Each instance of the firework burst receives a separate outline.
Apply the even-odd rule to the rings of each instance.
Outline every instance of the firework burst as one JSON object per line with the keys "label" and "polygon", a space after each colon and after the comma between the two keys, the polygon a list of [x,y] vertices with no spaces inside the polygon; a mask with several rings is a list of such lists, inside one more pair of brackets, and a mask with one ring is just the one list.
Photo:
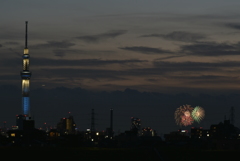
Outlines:
{"label": "firework burst", "polygon": [[193,107],[190,106],[192,105],[183,105],[176,109],[175,114],[175,120],[178,125],[183,126],[187,126],[192,124],[194,120],[193,119],[191,115],[192,111],[193,111]]}
{"label": "firework burst", "polygon": [[187,126],[191,125],[194,121],[192,117],[191,116],[187,117],[188,116],[182,116],[181,121],[181,125],[186,126]]}
{"label": "firework burst", "polygon": [[193,119],[197,122],[200,123],[200,121],[204,118],[205,114],[205,112],[203,108],[199,106],[196,106],[193,110],[191,114]]}

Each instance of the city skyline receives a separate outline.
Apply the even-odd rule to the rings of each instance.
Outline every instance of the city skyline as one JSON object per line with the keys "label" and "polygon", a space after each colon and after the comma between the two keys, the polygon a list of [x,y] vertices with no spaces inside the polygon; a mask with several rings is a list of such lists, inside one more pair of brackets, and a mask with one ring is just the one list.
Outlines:
{"label": "city skyline", "polygon": [[[74,107],[62,107],[63,102],[68,102],[63,97],[53,103],[54,95],[47,97],[38,97],[33,93],[33,99],[38,102],[31,103],[37,117],[43,117],[36,113],[42,110],[37,106],[43,102],[47,105],[42,109],[50,108],[48,112],[54,113],[59,106],[59,115],[54,116],[54,120],[58,121],[65,112],[74,111],[72,115],[79,113],[90,113],[90,109],[97,109],[108,112],[109,106],[117,111],[122,111],[120,115],[125,120],[131,117],[138,117],[145,121],[144,114],[148,113],[149,123],[154,122],[151,116],[157,118],[157,113],[163,117],[167,112],[166,126],[172,127],[169,131],[177,127],[174,123],[174,110],[180,106],[187,104],[194,106],[202,106],[206,111],[206,120],[210,119],[214,112],[218,113],[215,120],[207,122],[205,126],[212,123],[218,123],[231,106],[238,107],[238,101],[227,98],[228,101],[221,104],[217,95],[239,94],[240,36],[239,10],[240,2],[233,0],[227,2],[214,0],[208,1],[194,2],[187,0],[177,1],[163,1],[159,2],[151,1],[146,2],[142,1],[137,3],[125,1],[113,2],[106,0],[100,2],[74,1],[54,3],[45,1],[35,2],[25,0],[20,2],[1,2],[0,8],[2,12],[1,16],[2,22],[0,26],[0,50],[2,63],[0,65],[0,87],[12,85],[16,89],[21,87],[19,76],[19,69],[21,69],[21,58],[24,45],[24,23],[27,19],[31,25],[29,32],[29,46],[31,54],[31,70],[34,74],[31,78],[31,90],[41,93],[40,89],[47,91],[59,91],[58,87],[64,87],[73,93],[76,88],[97,92],[105,91],[111,93],[119,90],[125,94],[132,91],[124,91],[128,89],[136,90],[132,95],[141,93],[141,100],[144,92],[152,92],[163,93],[163,97],[170,95],[169,103],[163,104],[154,102],[147,98],[149,107],[142,107],[138,110],[140,103],[122,105],[118,107],[110,106],[107,101],[103,101],[99,104],[87,103],[78,108],[79,104],[73,104],[76,99],[71,98],[70,104]],[[14,116],[21,104],[6,103],[2,106],[14,105],[8,111],[5,117],[5,108],[1,114],[3,118],[7,117],[8,123],[10,119],[10,111]],[[182,93],[196,95],[196,100],[188,100],[186,95],[181,102]],[[215,96],[209,98],[216,99],[209,104],[209,99],[197,96],[202,93]],[[12,98],[19,98],[15,91],[2,91],[1,95],[13,92]],[[93,102],[101,98],[98,94],[91,96]],[[161,128],[149,125],[160,133]],[[124,121],[124,129],[127,125],[128,121]],[[117,100],[111,104],[117,106]],[[52,106],[46,104],[52,101]],[[179,94],[179,98],[174,97]]]}
{"label": "city skyline", "polygon": [[[141,118],[142,128],[149,127],[155,130],[160,135],[162,135],[180,129],[184,129],[188,130],[192,127],[201,127],[204,129],[208,129],[213,124],[217,124],[225,119],[229,120],[231,116],[230,108],[234,107],[235,111],[235,126],[239,128],[239,109],[238,107],[240,94],[224,95],[219,95],[215,96],[204,94],[195,96],[185,93],[174,95],[165,94],[161,93],[141,92],[131,89],[127,89],[123,91],[103,92],[94,92],[79,88],[70,89],[72,88],[59,87],[54,89],[37,89],[31,90],[31,97],[32,117],[35,121],[35,128],[42,128],[46,126],[55,128],[60,119],[69,116],[69,112],[74,118],[78,130],[83,131],[91,128],[91,112],[93,108],[95,112],[95,125],[96,131],[104,131],[110,127],[110,117],[109,115],[110,109],[113,109],[113,128],[115,135],[131,129],[131,117]],[[6,121],[5,125],[9,128],[15,124],[15,114],[19,113],[21,109],[21,89],[14,86],[0,86],[0,91],[6,91],[4,95],[1,96],[1,106],[9,108],[2,109],[1,118],[2,122]],[[199,123],[196,122],[186,127],[177,125],[174,117],[174,113],[177,108],[186,104],[186,102],[193,107],[201,105],[205,111],[205,118]]]}

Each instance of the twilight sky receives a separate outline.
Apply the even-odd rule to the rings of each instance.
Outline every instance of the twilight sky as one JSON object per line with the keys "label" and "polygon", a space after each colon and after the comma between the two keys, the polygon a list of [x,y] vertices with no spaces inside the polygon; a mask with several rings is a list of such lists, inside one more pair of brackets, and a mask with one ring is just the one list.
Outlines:
{"label": "twilight sky", "polygon": [[[30,70],[32,74],[30,90],[37,90],[42,88],[46,90],[53,89],[57,87],[78,88],[94,91],[123,91],[128,88],[144,92],[156,92],[168,94],[188,93],[194,95],[202,93],[215,95],[239,93],[240,51],[240,0],[203,0],[199,1],[193,0],[141,0],[135,1],[123,0],[119,1],[105,0],[98,1],[74,0],[65,1],[61,0],[56,1],[52,0],[30,1],[31,0],[11,1],[0,0],[0,13],[0,71],[0,86],[11,85],[21,88],[21,80],[20,76],[22,56],[24,47],[25,21],[28,21],[28,44],[30,55]],[[169,131],[176,129],[174,125],[173,114],[174,108],[190,102],[179,102],[179,105],[170,105],[172,109],[164,112],[169,112],[169,121],[172,127]],[[227,111],[233,105],[238,107],[237,103],[228,106],[222,111]],[[192,102],[192,104],[201,105],[200,103],[207,105],[202,99],[202,102]],[[91,105],[86,111],[90,111],[96,105]],[[162,109],[156,109],[152,112],[157,111],[161,113]],[[224,112],[217,117],[223,118]],[[136,111],[137,107],[132,107],[132,111]],[[32,108],[37,103],[32,101]],[[171,97],[171,102],[177,102]],[[9,110],[8,118],[12,115]],[[212,112],[217,110],[212,107]],[[1,91],[2,95],[7,91]],[[61,118],[56,114],[57,119]],[[54,106],[59,106],[56,102]]]}

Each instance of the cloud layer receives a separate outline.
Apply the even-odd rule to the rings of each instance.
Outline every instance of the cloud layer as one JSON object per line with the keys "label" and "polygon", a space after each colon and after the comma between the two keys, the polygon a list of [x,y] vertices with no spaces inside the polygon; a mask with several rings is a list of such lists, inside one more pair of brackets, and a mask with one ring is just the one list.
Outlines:
{"label": "cloud layer", "polygon": [[112,39],[122,35],[128,32],[125,30],[113,30],[105,33],[94,35],[87,35],[75,37],[79,40],[83,41],[87,43],[96,43],[110,39]]}
{"label": "cloud layer", "polygon": [[166,34],[155,34],[143,35],[140,37],[152,37],[161,38],[172,41],[190,42],[194,42],[204,39],[206,39],[206,36],[204,34],[194,33],[187,32],[183,31],[176,31]]}
{"label": "cloud layer", "polygon": [[143,46],[133,46],[131,47],[121,47],[118,49],[122,49],[124,50],[137,52],[145,54],[163,54],[170,53],[172,52],[168,50],[164,50],[160,48],[155,48]]}

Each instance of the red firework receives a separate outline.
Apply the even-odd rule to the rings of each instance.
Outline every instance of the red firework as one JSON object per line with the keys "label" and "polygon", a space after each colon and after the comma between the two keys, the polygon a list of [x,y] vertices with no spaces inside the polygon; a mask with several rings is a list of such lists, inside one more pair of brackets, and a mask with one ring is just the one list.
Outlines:
{"label": "red firework", "polygon": [[177,124],[181,126],[187,126],[191,125],[194,121],[194,120],[191,115],[193,109],[194,108],[190,106],[192,105],[184,105],[182,106],[181,106],[178,108],[177,109],[175,112],[175,119]]}

